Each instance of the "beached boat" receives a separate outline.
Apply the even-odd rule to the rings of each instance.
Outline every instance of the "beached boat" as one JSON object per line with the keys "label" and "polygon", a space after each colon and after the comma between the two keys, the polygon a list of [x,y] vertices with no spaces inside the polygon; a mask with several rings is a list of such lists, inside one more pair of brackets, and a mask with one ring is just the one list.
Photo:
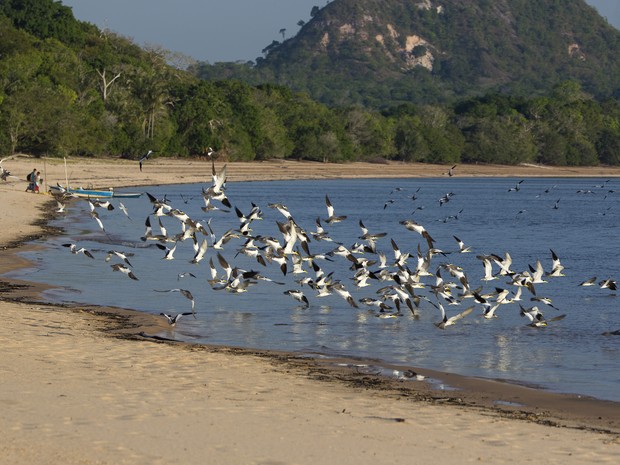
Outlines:
{"label": "beached boat", "polygon": [[55,186],[50,186],[49,189],[51,193],[56,195],[67,194],[83,198],[137,198],[141,196],[142,192],[116,192],[111,188],[107,190],[76,188],[69,187],[68,189],[60,185]]}

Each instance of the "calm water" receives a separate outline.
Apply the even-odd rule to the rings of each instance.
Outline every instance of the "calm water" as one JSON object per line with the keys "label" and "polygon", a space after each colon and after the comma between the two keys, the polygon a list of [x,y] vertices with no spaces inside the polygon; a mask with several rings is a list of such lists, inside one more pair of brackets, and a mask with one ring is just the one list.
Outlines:
{"label": "calm water", "polygon": [[[285,218],[267,204],[277,202],[286,204],[299,226],[314,231],[316,217],[326,218],[325,195],[329,195],[337,214],[349,217],[339,224],[322,224],[332,237],[348,247],[361,240],[360,218],[371,232],[386,232],[376,246],[392,261],[394,256],[390,243],[392,237],[402,251],[412,253],[407,266],[415,270],[417,246],[427,247],[419,234],[407,230],[398,222],[409,217],[424,225],[446,256],[434,256],[431,272],[441,263],[452,263],[463,267],[473,288],[484,285],[483,292],[492,292],[497,287],[513,289],[504,278],[484,283],[480,254],[512,254],[514,271],[524,271],[538,259],[549,272],[552,248],[564,264],[566,276],[536,286],[538,296],[550,297],[558,310],[536,302],[547,318],[566,313],[566,318],[539,329],[528,327],[516,303],[500,307],[494,320],[484,320],[479,304],[472,314],[443,331],[434,326],[440,311],[422,300],[417,321],[408,311],[399,319],[377,318],[374,310],[362,305],[357,310],[337,295],[319,298],[307,287],[301,287],[295,280],[315,272],[284,276],[275,264],[265,267],[242,254],[236,255],[243,241],[233,238],[220,253],[234,266],[256,271],[285,285],[261,281],[242,294],[211,289],[208,259],[217,255],[210,247],[205,260],[196,265],[189,263],[194,254],[191,241],[179,242],[173,261],[162,260],[164,252],[154,247],[152,241],[143,242],[144,220],[153,209],[145,195],[139,199],[121,199],[128,209],[131,221],[118,209],[99,212],[108,234],[102,233],[90,217],[87,202],[80,199],[69,206],[69,213],[52,223],[66,231],[63,236],[43,239],[46,252],[24,254],[35,263],[32,269],[21,270],[18,277],[57,285],[45,297],[51,301],[93,303],[130,308],[152,313],[190,311],[190,303],[177,292],[163,293],[154,290],[189,289],[196,300],[197,318],[185,317],[164,335],[193,342],[363,357],[475,376],[513,380],[563,392],[571,392],[620,401],[620,336],[602,336],[602,332],[620,329],[619,297],[605,288],[578,286],[584,279],[619,279],[620,179],[524,179],[518,191],[509,191],[521,179],[477,179],[445,178],[229,183],[226,191],[233,204],[246,214],[254,203],[262,209],[264,220],[252,222],[253,234],[283,238],[275,223]],[[204,223],[210,218],[216,237],[240,224],[234,212],[202,212],[201,185],[177,185],[146,189],[158,198],[167,197],[172,205]],[[317,261],[326,272],[341,280],[356,299],[374,297],[384,281],[358,290],[352,280],[351,262],[337,255],[330,261]],[[110,248],[136,254],[130,258],[138,282],[110,269],[119,259],[103,260]],[[93,251],[96,260],[70,253],[62,244],[72,241]],[[311,304],[306,309],[283,292],[288,289],[303,289]],[[335,243],[311,241],[310,249],[315,254],[332,250]],[[180,232],[180,223],[172,217],[162,218],[169,234]],[[474,249],[472,253],[458,254],[454,234]],[[469,298],[460,306],[445,306],[449,315],[474,303]],[[530,293],[524,290],[521,304],[531,307]],[[442,207],[438,200],[448,192],[455,193]],[[176,278],[181,272],[192,272],[196,277]],[[434,298],[427,288],[416,292]],[[443,270],[444,280],[457,282]],[[434,278],[425,278],[425,283],[434,284]],[[157,234],[157,220],[151,216]]]}

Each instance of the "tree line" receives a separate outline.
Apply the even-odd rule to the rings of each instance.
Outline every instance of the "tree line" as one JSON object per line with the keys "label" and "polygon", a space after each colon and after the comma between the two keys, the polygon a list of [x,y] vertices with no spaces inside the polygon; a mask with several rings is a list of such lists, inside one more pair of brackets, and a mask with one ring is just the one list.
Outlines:
{"label": "tree line", "polygon": [[[15,13],[0,9],[0,153],[7,154],[22,152],[42,156],[116,156],[134,158],[151,148],[161,156],[200,157],[209,146],[231,161],[285,158],[335,162],[395,160],[436,163],[487,163],[516,164],[525,162],[564,165],[620,164],[620,108],[616,99],[597,101],[573,81],[561,82],[545,97],[520,98],[497,94],[475,97],[449,104],[421,105],[406,104],[380,111],[359,106],[329,107],[284,86],[268,84],[253,86],[234,80],[201,80],[172,63],[177,57],[162,49],[142,49],[126,38],[77,21],[57,1],[14,0],[5,4],[23,7]],[[48,23],[50,14],[42,5],[55,9],[53,28]]]}

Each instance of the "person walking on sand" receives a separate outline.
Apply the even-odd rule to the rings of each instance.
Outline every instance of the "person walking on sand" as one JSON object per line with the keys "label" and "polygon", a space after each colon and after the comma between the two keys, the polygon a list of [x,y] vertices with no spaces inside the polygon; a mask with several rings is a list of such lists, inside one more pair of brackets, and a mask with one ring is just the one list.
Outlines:
{"label": "person walking on sand", "polygon": [[35,192],[35,186],[37,173],[37,169],[35,167],[32,172],[27,175],[28,187],[27,185],[26,192],[30,191]]}

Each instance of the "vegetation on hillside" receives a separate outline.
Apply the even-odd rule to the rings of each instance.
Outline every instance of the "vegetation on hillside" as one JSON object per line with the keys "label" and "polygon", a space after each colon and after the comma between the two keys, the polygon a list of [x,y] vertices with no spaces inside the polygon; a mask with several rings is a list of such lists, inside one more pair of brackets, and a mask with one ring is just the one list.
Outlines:
{"label": "vegetation on hillside", "polygon": [[204,79],[238,78],[252,84],[267,82],[285,84],[295,90],[309,93],[315,99],[332,106],[355,105],[383,109],[405,103],[428,104],[449,104],[459,99],[497,93],[524,96],[539,96],[548,94],[556,84],[568,80],[579,82],[584,90],[599,99],[620,96],[620,84],[616,78],[620,73],[620,32],[611,26],[583,0],[477,0],[473,1],[453,0],[334,0],[315,13],[295,36],[281,42],[275,41],[263,50],[265,56],[256,59],[256,63],[198,63],[192,70]]}
{"label": "vegetation on hillside", "polygon": [[443,163],[467,162],[516,164],[526,162],[566,165],[620,164],[620,107],[616,99],[595,99],[577,80],[558,83],[546,95],[522,97],[493,93],[440,103],[404,103],[379,110],[359,105],[327,106],[284,86],[266,83],[253,86],[234,79],[206,80],[169,65],[170,58],[165,50],[142,49],[127,39],[74,19],[71,9],[54,0],[6,0],[0,3],[0,154],[23,152],[39,155],[118,156],[134,158],[153,148],[159,156],[201,156],[211,146],[228,160],[260,160],[272,158],[290,158],[332,162],[397,160]]}

